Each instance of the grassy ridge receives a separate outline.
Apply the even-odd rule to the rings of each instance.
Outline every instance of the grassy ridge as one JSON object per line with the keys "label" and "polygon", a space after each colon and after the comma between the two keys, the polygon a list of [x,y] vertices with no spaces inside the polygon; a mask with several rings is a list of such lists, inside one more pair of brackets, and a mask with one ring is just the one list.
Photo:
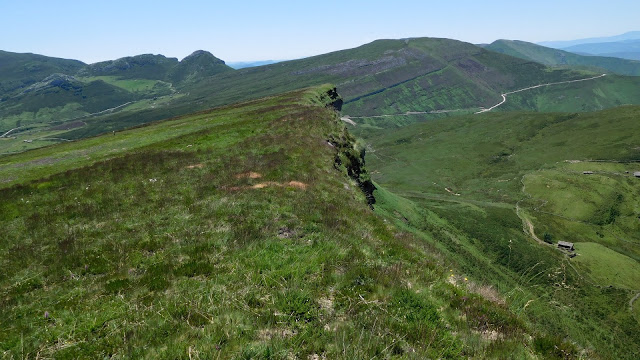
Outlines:
{"label": "grassy ridge", "polygon": [[366,177],[356,144],[332,110],[324,106],[336,99],[325,88],[303,91],[200,113],[118,133],[2,158],[2,180],[15,176],[0,189],[0,349],[3,357],[25,357],[270,358],[300,357],[357,358],[404,356],[426,358],[503,357],[507,354],[554,354],[554,345],[575,354],[573,345],[531,328],[520,316],[509,311],[502,300],[489,288],[475,287],[455,268],[445,271],[434,247],[373,214],[358,186]]}

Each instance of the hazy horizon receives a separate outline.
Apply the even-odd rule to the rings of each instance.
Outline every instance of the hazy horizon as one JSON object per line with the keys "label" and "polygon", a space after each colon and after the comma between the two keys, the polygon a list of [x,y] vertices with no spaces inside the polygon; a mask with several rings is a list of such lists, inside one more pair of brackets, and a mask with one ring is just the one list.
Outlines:
{"label": "hazy horizon", "polygon": [[301,58],[359,46],[378,39],[393,39],[413,37],[432,37],[449,38],[478,44],[507,39],[535,42],[567,40],[617,35],[638,29],[635,14],[640,13],[640,3],[624,1],[566,1],[561,4],[548,0],[524,4],[512,4],[492,0],[481,3],[465,0],[450,4],[410,1],[399,1],[391,5],[383,1],[351,1],[347,3],[331,0],[311,4],[285,1],[271,2],[246,1],[238,4],[185,0],[179,3],[164,1],[146,1],[128,2],[116,0],[105,5],[72,0],[62,4],[37,0],[4,4],[0,19],[0,28],[4,34],[0,49],[13,52],[29,52],[55,57],[70,58],[92,63],[145,53],[160,54],[181,59],[196,50],[206,50],[228,63]]}

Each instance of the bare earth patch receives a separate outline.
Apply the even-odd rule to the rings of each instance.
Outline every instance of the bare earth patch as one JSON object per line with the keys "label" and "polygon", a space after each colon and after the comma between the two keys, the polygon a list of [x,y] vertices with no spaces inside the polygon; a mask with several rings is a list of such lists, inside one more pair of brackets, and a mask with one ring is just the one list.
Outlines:
{"label": "bare earth patch", "polygon": [[256,189],[260,189],[272,186],[279,187],[285,187],[287,186],[296,188],[301,189],[306,189],[308,185],[304,183],[297,181],[291,181],[287,183],[272,182],[268,182],[260,183],[251,186],[251,188]]}
{"label": "bare earth patch", "polygon": [[267,181],[269,182],[264,182],[248,186],[238,186],[228,187],[227,189],[231,191],[237,191],[247,189],[261,189],[269,187],[291,187],[304,190],[308,187],[308,184],[302,182],[296,181],[292,181],[280,183],[281,182]]}
{"label": "bare earth patch", "polygon": [[199,168],[199,169],[204,167],[204,164],[200,163],[199,164],[195,164],[187,166],[186,168],[189,169]]}
{"label": "bare earth patch", "polygon": [[245,173],[237,174],[236,177],[237,179],[246,178],[255,179],[260,178],[263,176],[259,173],[255,172],[249,172]]}
{"label": "bare earth patch", "polygon": [[276,338],[289,338],[293,336],[297,333],[295,330],[285,329],[261,329],[258,334],[259,339],[263,341],[267,341]]}

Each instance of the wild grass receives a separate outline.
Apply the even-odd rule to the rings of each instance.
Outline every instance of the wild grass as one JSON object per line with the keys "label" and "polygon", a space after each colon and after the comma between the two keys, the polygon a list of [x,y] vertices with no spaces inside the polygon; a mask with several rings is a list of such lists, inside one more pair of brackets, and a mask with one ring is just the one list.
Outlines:
{"label": "wild grass", "polygon": [[[329,98],[322,100],[326,87],[213,110],[118,133],[5,157],[3,170],[17,177],[0,190],[0,351],[4,358],[54,357],[59,358],[107,357],[124,358],[373,358],[377,357],[460,358],[469,352],[469,336],[482,324],[456,325],[466,308],[449,304],[460,296],[468,296],[466,289],[445,286],[446,273],[432,247],[374,214],[350,173],[364,180],[366,172],[352,155],[360,154],[333,110],[324,107]],[[504,315],[505,308],[495,313],[480,298],[468,297],[485,305],[473,307],[473,316],[486,314],[490,325],[516,321],[519,333],[529,331],[518,315]],[[504,340],[524,353],[530,341],[521,335]],[[505,349],[491,339],[474,339],[473,343]],[[431,291],[434,285],[448,290]],[[309,96],[319,104],[310,106]],[[485,350],[472,350],[478,357]]]}

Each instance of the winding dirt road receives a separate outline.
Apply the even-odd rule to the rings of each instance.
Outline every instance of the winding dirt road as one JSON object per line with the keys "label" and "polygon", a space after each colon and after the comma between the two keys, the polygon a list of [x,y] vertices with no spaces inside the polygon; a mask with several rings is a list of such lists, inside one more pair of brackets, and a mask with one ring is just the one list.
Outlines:
{"label": "winding dirt road", "polygon": [[479,114],[490,111],[504,104],[507,99],[507,95],[513,94],[542,87],[557,85],[564,84],[579,82],[593,80],[606,76],[608,74],[601,74],[601,75],[589,78],[574,80],[542,84],[533,86],[517,90],[501,94],[503,100],[499,103],[489,108],[480,110],[474,114]]}

